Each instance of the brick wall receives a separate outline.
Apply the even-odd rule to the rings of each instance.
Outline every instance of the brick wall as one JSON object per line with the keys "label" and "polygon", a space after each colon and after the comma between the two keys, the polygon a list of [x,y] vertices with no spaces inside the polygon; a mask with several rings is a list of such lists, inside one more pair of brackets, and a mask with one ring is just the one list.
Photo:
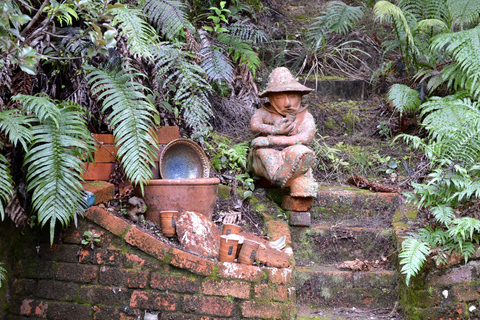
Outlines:
{"label": "brick wall", "polygon": [[[183,319],[187,320],[240,319],[295,319],[295,290],[292,285],[292,269],[264,268],[234,263],[224,263],[208,259],[179,249],[168,243],[163,242],[105,210],[98,207],[92,207],[87,213],[85,219],[81,219],[77,228],[72,227],[63,232],[51,247],[48,242],[48,236],[34,239],[17,252],[13,273],[12,292],[8,319],[70,319],[74,320],[99,319]],[[100,235],[101,241],[94,249],[81,245],[83,234],[87,229]]]}

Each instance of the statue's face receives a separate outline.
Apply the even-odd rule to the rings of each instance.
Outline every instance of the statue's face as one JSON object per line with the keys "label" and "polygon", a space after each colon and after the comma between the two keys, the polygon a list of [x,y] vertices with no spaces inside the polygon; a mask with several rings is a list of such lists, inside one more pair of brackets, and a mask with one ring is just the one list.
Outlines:
{"label": "statue's face", "polygon": [[279,113],[283,115],[290,114],[296,114],[299,110],[302,99],[302,95],[298,92],[280,92],[278,93],[270,93],[268,97],[271,104],[275,109]]}

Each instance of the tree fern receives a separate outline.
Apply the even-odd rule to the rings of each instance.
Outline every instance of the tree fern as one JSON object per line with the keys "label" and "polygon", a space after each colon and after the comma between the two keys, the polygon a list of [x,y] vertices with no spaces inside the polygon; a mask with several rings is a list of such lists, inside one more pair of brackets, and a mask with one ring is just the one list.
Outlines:
{"label": "tree fern", "polygon": [[157,42],[156,38],[157,38],[155,29],[145,20],[143,12],[138,9],[132,8],[128,8],[122,5],[114,5],[109,10],[114,16],[112,23],[113,26],[118,25],[119,33],[127,38],[127,44],[128,48],[133,55],[138,55],[151,60],[153,56],[151,50],[152,44]]}
{"label": "tree fern", "polygon": [[406,282],[408,286],[411,277],[416,275],[420,270],[425,262],[430,249],[427,243],[418,240],[412,237],[405,239],[402,243],[402,248],[398,258],[401,258],[400,263],[402,266],[401,273],[406,275]]}
{"label": "tree fern", "polygon": [[[46,115],[39,119],[39,124],[32,127],[33,140],[25,156],[25,162],[28,167],[27,182],[29,191],[33,191],[32,200],[34,209],[38,214],[38,221],[43,226],[49,222],[50,230],[50,239],[52,243],[56,223],[60,222],[63,226],[67,225],[77,212],[81,212],[86,206],[85,200],[81,196],[81,175],[84,171],[82,160],[84,156],[93,150],[93,144],[82,109],[73,103],[62,103],[56,104],[51,100],[44,97],[17,95],[16,98],[31,110],[41,110],[45,101],[56,106],[56,112]],[[47,107],[46,114],[50,111]]]}
{"label": "tree fern", "polygon": [[479,21],[480,11],[480,2],[477,0],[447,0],[447,8],[451,15],[451,20],[454,24],[452,27],[456,25],[463,29],[464,26]]}
{"label": "tree fern", "polygon": [[90,73],[88,82],[91,86],[92,93],[97,96],[97,100],[102,102],[102,112],[108,114],[108,119],[113,130],[113,134],[118,148],[117,155],[120,159],[127,178],[134,184],[140,186],[142,190],[152,177],[152,172],[150,166],[154,164],[153,156],[156,152],[151,144],[152,138],[155,142],[157,137],[152,137],[154,117],[157,113],[156,109],[149,101],[143,92],[149,89],[135,81],[134,77],[144,77],[137,70],[124,65],[123,69],[116,71],[102,69],[89,66],[83,67]]}
{"label": "tree fern", "polygon": [[228,29],[230,30],[230,34],[235,37],[244,41],[251,44],[258,44],[267,41],[267,35],[265,31],[261,29],[256,25],[250,22],[249,18],[229,24]]}
{"label": "tree fern", "polygon": [[2,132],[7,136],[8,140],[14,144],[21,143],[24,149],[27,149],[27,145],[32,139],[32,135],[29,129],[33,120],[32,116],[26,116],[22,114],[17,110],[7,110],[0,113],[0,132]]}
{"label": "tree fern", "polygon": [[10,165],[5,157],[0,153],[0,217],[3,221],[5,214],[4,207],[7,205],[13,195],[13,182],[9,167]]}
{"label": "tree fern", "polygon": [[213,114],[210,103],[208,99],[208,95],[212,90],[210,84],[206,81],[205,72],[200,66],[190,60],[190,54],[182,50],[177,44],[167,44],[157,48],[155,61],[157,61],[156,66],[157,72],[156,76],[159,82],[163,83],[163,88],[168,92],[173,91],[173,101],[181,107],[184,113],[184,118],[189,126],[200,132],[206,132],[209,126],[208,120]]}
{"label": "tree fern", "polygon": [[249,45],[230,35],[226,33],[217,34],[217,38],[229,52],[229,54],[233,54],[233,60],[240,65],[246,65],[254,74],[260,65],[260,60],[256,53],[252,49]]}
{"label": "tree fern", "polygon": [[175,39],[181,34],[184,28],[193,29],[193,27],[186,17],[185,10],[186,8],[183,2],[175,0],[145,0],[144,11],[147,15],[150,21],[151,21],[160,28],[162,35],[169,39]]}
{"label": "tree fern", "polygon": [[388,99],[392,102],[393,106],[400,115],[404,113],[413,112],[417,111],[419,106],[420,106],[421,102],[419,98],[419,92],[405,85],[401,84],[393,84],[388,93]]}

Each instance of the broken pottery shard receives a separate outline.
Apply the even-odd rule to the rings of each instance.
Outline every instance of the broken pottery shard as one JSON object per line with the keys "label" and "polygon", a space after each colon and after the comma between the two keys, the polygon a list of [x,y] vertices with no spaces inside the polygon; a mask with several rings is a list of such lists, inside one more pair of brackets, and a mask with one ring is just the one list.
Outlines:
{"label": "broken pottery shard", "polygon": [[176,228],[177,236],[180,242],[186,249],[204,256],[209,257],[217,258],[220,245],[220,237],[221,233],[218,227],[207,217],[201,214],[189,211],[186,211],[179,214],[176,223]]}

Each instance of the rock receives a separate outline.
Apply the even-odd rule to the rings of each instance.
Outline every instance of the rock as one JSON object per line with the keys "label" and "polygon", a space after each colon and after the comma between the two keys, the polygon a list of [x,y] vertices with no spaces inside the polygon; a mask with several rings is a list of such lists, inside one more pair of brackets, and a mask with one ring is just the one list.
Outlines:
{"label": "rock", "polygon": [[177,236],[180,242],[186,249],[204,256],[209,257],[218,258],[218,254],[220,245],[220,236],[221,234],[219,228],[207,217],[201,214],[189,211],[186,211],[179,214],[176,223],[176,228]]}

